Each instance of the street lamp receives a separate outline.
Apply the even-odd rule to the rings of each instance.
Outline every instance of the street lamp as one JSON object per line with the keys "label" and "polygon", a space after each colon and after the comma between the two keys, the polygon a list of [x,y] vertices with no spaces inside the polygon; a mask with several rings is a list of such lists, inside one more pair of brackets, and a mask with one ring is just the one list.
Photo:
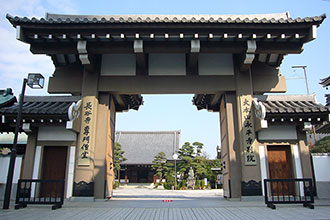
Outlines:
{"label": "street lamp", "polygon": [[309,90],[307,76],[306,70],[307,66],[292,66],[292,68],[302,68],[304,70],[305,84],[306,82],[307,95],[309,95]]}
{"label": "street lamp", "polygon": [[176,153],[175,152],[172,156],[174,160],[175,164],[175,183],[174,187],[175,191],[177,187],[177,178],[176,165],[176,161],[178,158],[178,154]]}
{"label": "street lamp", "polygon": [[27,84],[31,89],[38,88],[43,88],[45,79],[44,78],[40,73],[30,73],[29,72],[27,80],[25,77],[23,80],[22,88],[21,93],[19,99],[19,103],[17,116],[16,123],[15,132],[12,150],[11,151],[10,160],[7,179],[5,193],[4,201],[3,205],[3,209],[9,209],[10,198],[12,185],[14,171],[15,163],[17,152],[17,145],[18,133],[20,129],[21,125],[22,106],[23,106],[25,90]]}

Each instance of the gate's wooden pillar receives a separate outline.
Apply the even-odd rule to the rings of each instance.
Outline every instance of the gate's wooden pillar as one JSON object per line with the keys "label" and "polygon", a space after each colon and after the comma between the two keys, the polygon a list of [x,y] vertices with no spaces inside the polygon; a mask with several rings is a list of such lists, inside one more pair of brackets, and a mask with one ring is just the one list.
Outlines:
{"label": "gate's wooden pillar", "polygon": [[34,160],[36,148],[37,140],[37,136],[38,130],[36,129],[32,129],[34,130],[30,133],[28,133],[28,138],[26,146],[24,164],[23,169],[22,178],[27,179],[32,179],[33,177]]}
{"label": "gate's wooden pillar", "polygon": [[297,129],[297,133],[299,142],[299,150],[301,163],[302,171],[302,177],[305,178],[312,178],[313,180],[313,176],[311,156],[310,154],[309,147],[306,143],[307,143],[306,133],[300,129]]}
{"label": "gate's wooden pillar", "polygon": [[220,117],[221,139],[221,156],[223,169],[224,187],[224,196],[227,198],[240,198],[241,194],[241,152],[238,137],[239,137],[238,130],[238,122],[236,114],[237,110],[236,99],[235,93],[228,93],[223,96],[221,101],[220,108]]}
{"label": "gate's wooden pillar", "polygon": [[94,162],[94,198],[99,199],[103,199],[105,196],[104,191],[105,193],[105,181],[106,165],[107,143],[108,142],[107,138],[109,130],[110,118],[109,110],[110,106],[110,95],[104,94],[99,94],[99,102],[97,112],[97,122],[96,120],[97,127],[97,131],[95,135]]}
{"label": "gate's wooden pillar", "polygon": [[116,111],[115,106],[113,98],[111,98],[109,104],[110,108],[108,111],[107,133],[106,138],[106,155],[105,153],[106,164],[105,168],[106,170],[105,174],[106,188],[105,190],[107,199],[112,197],[114,181],[115,181],[114,166],[114,156],[115,136],[115,131]]}
{"label": "gate's wooden pillar", "polygon": [[246,71],[241,71],[236,61],[235,71],[236,81],[236,98],[237,108],[236,115],[238,122],[238,134],[237,138],[240,146],[241,170],[241,196],[262,195],[261,182],[261,177],[260,164],[258,143],[256,137],[254,126],[254,120],[255,114],[253,108],[252,102],[253,94],[253,73],[249,69]]}
{"label": "gate's wooden pillar", "polygon": [[81,94],[82,98],[82,102],[80,114],[81,124],[77,142],[78,143],[77,147],[75,169],[74,181],[73,190],[73,196],[88,197],[94,197],[94,183],[95,185],[94,170],[95,164],[97,164],[95,160],[95,151],[99,150],[96,146],[97,139],[96,138],[97,131],[98,109],[99,105],[98,96],[98,87],[99,71],[88,71],[85,66],[83,73],[82,89]]}

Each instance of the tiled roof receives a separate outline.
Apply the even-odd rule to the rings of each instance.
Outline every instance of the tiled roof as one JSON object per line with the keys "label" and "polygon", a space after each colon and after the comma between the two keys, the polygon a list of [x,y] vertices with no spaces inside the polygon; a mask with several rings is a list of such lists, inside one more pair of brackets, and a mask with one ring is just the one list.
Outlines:
{"label": "tiled roof", "polygon": [[285,12],[286,13],[270,14],[239,15],[74,15],[52,14],[47,13],[45,18],[32,18],[13,16],[7,14],[7,18],[12,24],[27,23],[54,24],[86,24],[90,23],[94,24],[99,23],[170,23],[242,23],[265,24],[269,23],[271,24],[275,23],[279,24],[294,23],[321,23],[326,18],[325,14],[318,16],[301,18],[299,17],[295,19],[290,18],[289,13]]}
{"label": "tiled roof", "polygon": [[[51,116],[62,116],[65,118],[67,118],[68,109],[72,103],[77,101],[81,98],[78,96],[25,96],[22,111],[23,117],[24,115]],[[7,107],[0,108],[0,114],[12,115],[16,115],[18,111],[18,103],[15,103],[14,105]]]}
{"label": "tiled roof", "polygon": [[330,94],[327,94],[325,95],[326,99],[326,106],[330,106]]}
{"label": "tiled roof", "polygon": [[320,82],[320,84],[324,87],[326,87],[330,85],[330,75],[329,77],[321,79]]}
{"label": "tiled roof", "polygon": [[11,105],[15,102],[16,102],[16,97],[13,95],[12,90],[13,89],[8,88],[4,90],[0,90],[0,108],[3,107]]}
{"label": "tiled roof", "polygon": [[124,156],[128,159],[121,164],[151,164],[155,156],[160,152],[164,152],[168,160],[173,160],[172,156],[174,152],[178,151],[179,147],[180,139],[180,131],[116,131],[116,142],[121,143],[122,149],[125,151]]}
{"label": "tiled roof", "polygon": [[315,95],[271,95],[267,96],[255,96],[258,100],[262,102],[266,109],[266,115],[283,114],[301,114],[308,113],[306,114],[313,113],[330,113],[330,107],[324,106],[320,103],[316,102]]}
{"label": "tiled roof", "polygon": [[[316,101],[315,95],[256,95],[255,98],[262,102],[266,109],[266,116],[291,115],[295,115],[297,116],[302,114],[306,115],[317,114],[321,113],[330,114],[330,106],[324,106]],[[220,107],[219,101],[214,101],[215,95],[207,94],[203,94],[205,95],[199,94],[201,95],[194,95],[193,102],[199,110],[204,109],[215,111],[219,111],[219,105]],[[214,104],[212,106],[212,99]]]}

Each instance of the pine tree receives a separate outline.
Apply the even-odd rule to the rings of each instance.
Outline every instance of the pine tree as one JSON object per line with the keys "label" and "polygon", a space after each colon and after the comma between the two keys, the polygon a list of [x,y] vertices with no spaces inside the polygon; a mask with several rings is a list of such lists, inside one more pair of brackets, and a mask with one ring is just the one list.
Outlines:
{"label": "pine tree", "polygon": [[155,159],[151,162],[153,163],[152,168],[156,173],[154,174],[161,180],[163,178],[167,170],[167,161],[166,156],[164,152],[160,152],[153,158]]}
{"label": "pine tree", "polygon": [[123,156],[123,154],[126,152],[122,150],[122,146],[118,143],[116,141],[115,145],[114,156],[114,170],[116,175],[117,173],[117,178],[119,177],[120,167],[120,163],[121,163],[127,160],[128,159]]}
{"label": "pine tree", "polygon": [[179,149],[178,156],[179,154],[179,159],[181,159],[181,162],[178,163],[178,171],[183,174],[184,178],[186,178],[188,174],[190,167],[192,167],[192,163],[194,158],[194,147],[189,143],[191,142],[185,142],[183,146]]}

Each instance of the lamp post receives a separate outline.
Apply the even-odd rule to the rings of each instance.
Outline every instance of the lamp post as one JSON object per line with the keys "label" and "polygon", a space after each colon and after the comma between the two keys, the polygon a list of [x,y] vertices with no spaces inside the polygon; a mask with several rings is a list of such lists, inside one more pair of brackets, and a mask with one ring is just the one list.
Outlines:
{"label": "lamp post", "polygon": [[8,171],[6,186],[4,199],[3,208],[4,209],[9,209],[10,199],[12,184],[15,165],[15,163],[17,152],[17,143],[18,135],[21,125],[21,120],[22,110],[26,85],[27,85],[31,88],[43,88],[44,84],[44,78],[41,74],[37,73],[30,73],[29,72],[27,80],[25,77],[23,80],[22,88],[21,93],[19,99],[19,103],[17,117],[16,122],[15,133],[14,137],[13,146],[11,150],[10,161]]}
{"label": "lamp post", "polygon": [[302,68],[304,70],[305,84],[306,82],[307,95],[309,95],[309,90],[307,76],[306,70],[307,66],[292,66],[292,68]]}
{"label": "lamp post", "polygon": [[178,155],[179,154],[175,153],[174,152],[173,157],[175,164],[175,180],[174,187],[175,191],[177,187],[177,179],[176,164],[176,160],[178,159]]}

